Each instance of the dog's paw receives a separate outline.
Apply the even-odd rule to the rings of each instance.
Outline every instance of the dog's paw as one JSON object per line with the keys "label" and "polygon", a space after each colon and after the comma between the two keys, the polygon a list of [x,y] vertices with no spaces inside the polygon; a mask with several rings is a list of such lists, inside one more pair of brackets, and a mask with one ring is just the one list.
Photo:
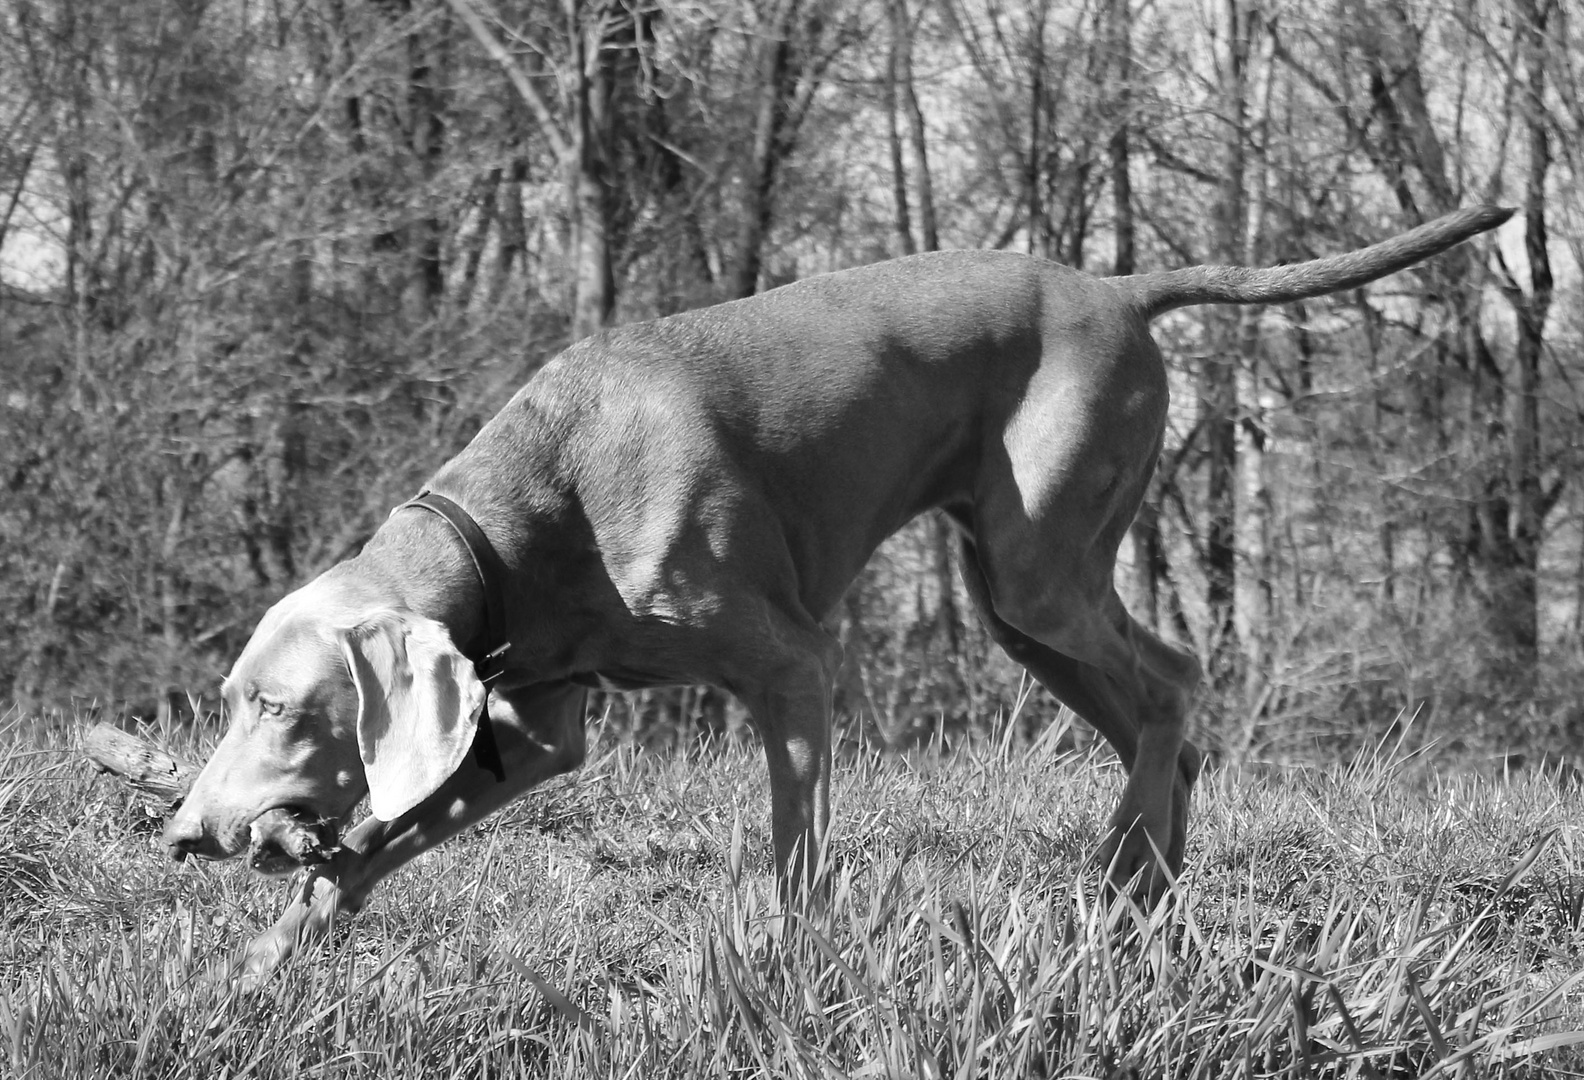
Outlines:
{"label": "dog's paw", "polygon": [[233,984],[240,989],[256,989],[278,970],[295,951],[297,942],[294,935],[282,935],[274,928],[255,937],[232,958],[228,968],[228,976]]}
{"label": "dog's paw", "polygon": [[1135,902],[1151,908],[1168,893],[1175,879],[1175,872],[1166,863],[1161,852],[1143,827],[1135,821],[1130,828],[1113,824],[1095,857],[1095,861],[1104,874],[1107,888],[1116,894],[1130,896]]}

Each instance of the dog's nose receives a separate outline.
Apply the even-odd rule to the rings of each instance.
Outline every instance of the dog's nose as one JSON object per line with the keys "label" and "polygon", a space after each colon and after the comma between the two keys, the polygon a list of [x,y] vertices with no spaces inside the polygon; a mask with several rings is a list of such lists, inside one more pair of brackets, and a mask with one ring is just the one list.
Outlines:
{"label": "dog's nose", "polygon": [[205,839],[202,821],[179,814],[168,822],[163,832],[162,838],[171,856],[179,862],[189,855],[203,854],[201,850]]}

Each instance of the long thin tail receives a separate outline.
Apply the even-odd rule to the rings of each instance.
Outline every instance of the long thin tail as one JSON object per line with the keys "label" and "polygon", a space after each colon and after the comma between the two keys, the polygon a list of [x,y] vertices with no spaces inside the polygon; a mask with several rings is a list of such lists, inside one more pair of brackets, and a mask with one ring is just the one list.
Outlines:
{"label": "long thin tail", "polygon": [[1125,292],[1147,319],[1182,306],[1212,303],[1246,304],[1286,302],[1353,288],[1411,265],[1501,224],[1515,212],[1512,208],[1483,204],[1455,211],[1400,235],[1361,250],[1293,265],[1262,269],[1230,266],[1198,266],[1171,271],[1108,279],[1117,288]]}

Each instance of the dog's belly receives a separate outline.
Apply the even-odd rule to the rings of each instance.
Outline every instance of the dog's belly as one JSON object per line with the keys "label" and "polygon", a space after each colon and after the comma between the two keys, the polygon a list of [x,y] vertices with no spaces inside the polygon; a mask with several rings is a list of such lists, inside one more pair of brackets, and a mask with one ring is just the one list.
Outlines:
{"label": "dog's belly", "polygon": [[675,675],[666,676],[639,672],[625,668],[578,673],[571,676],[569,681],[586,688],[612,693],[617,693],[676,686],[693,685],[693,680]]}

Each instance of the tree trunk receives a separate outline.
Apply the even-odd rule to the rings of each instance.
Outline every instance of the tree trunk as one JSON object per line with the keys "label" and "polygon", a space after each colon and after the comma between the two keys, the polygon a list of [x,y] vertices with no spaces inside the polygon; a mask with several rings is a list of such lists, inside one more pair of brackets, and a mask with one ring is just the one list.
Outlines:
{"label": "tree trunk", "polygon": [[[1379,598],[1388,611],[1396,611],[1397,524],[1393,497],[1390,487],[1383,489],[1379,523],[1376,535],[1378,544],[1380,588]],[[1365,299],[1362,290],[1358,290],[1356,304],[1367,350],[1366,373],[1372,384],[1381,380],[1381,343],[1383,318]],[[1375,430],[1384,432],[1388,419],[1383,396],[1378,393],[1370,397],[1370,418]],[[1371,466],[1384,475],[1387,468],[1376,458]],[[1317,463],[1324,456],[1317,452],[1311,456]]]}
{"label": "tree trunk", "polygon": [[611,71],[601,52],[602,19],[583,17],[579,0],[566,0],[568,30],[573,42],[573,77],[574,81],[571,153],[565,164],[573,206],[574,299],[571,338],[576,341],[608,326],[616,301],[610,230],[611,208],[607,180],[607,137],[612,120],[610,103]]}
{"label": "tree trunk", "polygon": [[1496,658],[1504,670],[1515,670],[1526,685],[1531,685],[1539,654],[1538,568],[1544,521],[1564,489],[1561,477],[1548,487],[1543,483],[1540,432],[1541,366],[1545,326],[1555,291],[1548,251],[1548,230],[1545,212],[1546,182],[1551,163],[1550,132],[1541,103],[1545,100],[1545,28],[1555,0],[1515,0],[1525,93],[1522,97],[1527,148],[1523,209],[1524,239],[1530,279],[1526,290],[1513,281],[1505,291],[1517,319],[1514,351],[1515,399],[1511,405],[1507,490],[1512,507],[1508,533],[1494,538],[1496,549],[1486,561],[1487,595],[1498,647],[1506,655]]}
{"label": "tree trunk", "polygon": [[1031,78],[1029,93],[1029,139],[1024,180],[1028,219],[1027,252],[1046,258],[1052,257],[1052,232],[1047,205],[1043,197],[1044,172],[1043,168],[1045,92],[1045,29],[1048,11],[1048,0],[1031,0],[1035,6],[1030,33],[1031,53],[1029,59]]}
{"label": "tree trunk", "polygon": [[[423,204],[433,206],[437,197],[432,188],[443,166],[444,144],[443,98],[441,90],[448,26],[443,19],[438,25],[423,28],[407,36],[408,74],[409,148],[418,166]],[[409,327],[427,325],[436,315],[444,290],[444,270],[442,260],[443,221],[433,213],[425,213],[407,227],[405,247],[412,264],[403,287],[403,306]]]}
{"label": "tree trunk", "polygon": [[520,156],[513,160],[509,177],[497,193],[498,202],[497,215],[500,221],[500,237],[489,292],[489,300],[492,305],[500,302],[510,282],[513,264],[517,262],[522,263],[521,271],[526,285],[528,278],[526,225],[522,208],[523,186],[528,178],[528,165],[526,157]]}
{"label": "tree trunk", "polygon": [[[446,0],[483,49],[497,63],[535,119],[563,172],[570,225],[569,245],[574,286],[571,335],[575,341],[607,325],[615,307],[615,285],[610,230],[611,205],[607,175],[612,113],[610,102],[612,73],[601,48],[607,7],[603,3],[591,16],[580,0],[564,0],[563,14],[570,45],[569,80],[572,86],[570,132],[564,132],[538,89],[468,0]],[[525,158],[519,158],[514,167],[507,209],[501,268],[496,284],[499,292],[514,249],[523,235],[519,188],[526,178]]]}
{"label": "tree trunk", "polygon": [[927,149],[927,136],[924,115],[917,95],[912,65],[913,25],[904,0],[893,0],[896,12],[900,14],[903,32],[898,40],[898,77],[901,93],[901,104],[908,121],[915,179],[922,251],[937,251],[940,247],[932,174]]}
{"label": "tree trunk", "polygon": [[100,288],[98,260],[94,257],[95,243],[94,208],[90,176],[92,140],[90,122],[91,57],[94,47],[91,14],[94,4],[67,3],[63,6],[59,33],[70,51],[73,68],[64,131],[57,144],[67,208],[67,233],[65,247],[65,300],[73,318],[78,370],[74,386],[80,408],[87,379],[86,340],[88,317],[96,305]]}
{"label": "tree trunk", "polygon": [[662,280],[657,283],[657,315],[670,315],[713,296],[714,274],[709,257],[709,249],[695,204],[695,189],[687,182],[683,159],[675,147],[667,110],[667,97],[653,93],[643,116],[647,125],[646,136],[654,146],[658,187],[657,198],[664,223],[664,238],[659,252]]}
{"label": "tree trunk", "polygon": [[[1208,676],[1223,692],[1236,684],[1239,662],[1235,620],[1237,564],[1237,458],[1239,313],[1211,311],[1207,313],[1211,349],[1201,372],[1200,400],[1207,451],[1207,530],[1204,560],[1210,623],[1207,635],[1209,651]],[[1221,118],[1228,134],[1223,148],[1222,179],[1214,210],[1217,261],[1236,264],[1246,255],[1245,143],[1247,138],[1247,80],[1255,14],[1240,0],[1226,0],[1228,54],[1224,59],[1220,100]]]}
{"label": "tree trunk", "polygon": [[1115,93],[1112,103],[1113,128],[1108,145],[1108,151],[1114,210],[1113,225],[1115,244],[1112,274],[1119,276],[1135,274],[1136,258],[1135,223],[1130,171],[1131,83],[1133,72],[1131,49],[1131,0],[1109,0],[1105,30],[1112,55]]}
{"label": "tree trunk", "polygon": [[485,249],[494,226],[499,204],[499,193],[504,170],[497,167],[489,171],[478,188],[478,196],[475,202],[478,219],[467,242],[462,281],[454,302],[456,309],[465,310],[470,306],[476,289]]}
{"label": "tree trunk", "polygon": [[[1271,634],[1275,619],[1272,556],[1272,499],[1267,461],[1269,433],[1267,415],[1275,408],[1263,368],[1260,333],[1261,309],[1245,306],[1237,311],[1237,401],[1239,410],[1237,460],[1239,491],[1234,509],[1238,517],[1236,533],[1244,572],[1235,578],[1238,637],[1243,650],[1245,702],[1260,712],[1265,707],[1273,650]],[[1267,153],[1274,60],[1268,49],[1261,49],[1261,68],[1255,90],[1254,122],[1248,147],[1253,159],[1242,250],[1238,261],[1244,265],[1259,265],[1267,261],[1263,250],[1270,170]]]}
{"label": "tree trunk", "polygon": [[891,34],[887,58],[885,93],[888,145],[892,179],[893,201],[893,231],[897,239],[898,253],[911,256],[917,250],[911,227],[901,131],[898,116],[899,106],[900,53],[903,47],[902,40],[908,32],[906,13],[899,0],[892,0],[888,6]]}
{"label": "tree trunk", "polygon": [[732,298],[752,296],[757,290],[762,267],[763,245],[772,220],[774,182],[782,153],[781,132],[785,119],[791,80],[791,40],[799,0],[777,0],[762,18],[754,132],[737,245],[737,261],[731,288]]}

